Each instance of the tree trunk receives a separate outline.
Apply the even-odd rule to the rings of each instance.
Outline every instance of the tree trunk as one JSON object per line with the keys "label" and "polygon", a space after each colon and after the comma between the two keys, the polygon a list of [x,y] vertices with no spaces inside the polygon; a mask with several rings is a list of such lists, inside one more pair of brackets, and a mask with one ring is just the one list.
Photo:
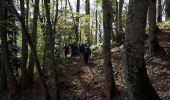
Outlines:
{"label": "tree trunk", "polygon": [[157,20],[158,24],[160,22],[162,22],[162,0],[157,0]]}
{"label": "tree trunk", "polygon": [[97,37],[98,33],[98,12],[96,7],[95,18],[96,22],[96,26],[95,39],[95,44],[97,45],[98,40],[97,39],[98,35]]}
{"label": "tree trunk", "polygon": [[149,0],[149,9],[148,14],[149,12],[148,16],[149,28],[149,35],[148,33],[149,37],[149,50],[151,55],[155,56],[159,54],[161,51],[162,53],[162,49],[160,48],[162,48],[159,44],[158,39],[157,41],[157,36],[158,32],[155,30],[157,29],[156,22],[156,0]]}
{"label": "tree trunk", "polygon": [[[4,66],[4,63],[2,61],[2,54],[1,56],[0,60],[1,58],[0,63],[0,98],[1,96],[7,88],[7,78]],[[0,33],[1,33],[1,32],[0,31]]]}
{"label": "tree trunk", "polygon": [[31,0],[26,0],[26,8],[27,6],[26,11],[26,24],[28,30],[29,28],[29,11],[30,7],[29,6],[29,1]]}
{"label": "tree trunk", "polygon": [[112,8],[110,0],[103,0],[103,19],[104,35],[103,51],[103,57],[104,61],[103,65],[104,67],[105,83],[104,81],[105,86],[104,84],[105,88],[105,93],[107,100],[112,100],[114,98],[116,91],[116,87],[113,75],[114,74],[113,72],[111,60],[111,46],[110,42],[112,30],[112,17],[111,19],[112,15],[111,10]]}
{"label": "tree trunk", "polygon": [[54,29],[56,32],[56,25],[58,21],[58,4],[59,6],[58,0],[56,0],[56,11],[54,23]]}
{"label": "tree trunk", "polygon": [[44,0],[45,9],[47,21],[47,25],[46,28],[47,26],[45,36],[46,40],[45,43],[46,53],[45,58],[46,56],[45,60],[45,64],[46,68],[53,68],[55,65],[54,49],[54,33],[52,27],[52,25],[50,17],[50,9],[48,5],[49,5],[50,1],[51,0]]}
{"label": "tree trunk", "polygon": [[[2,53],[1,51],[0,54],[1,52],[0,57],[0,97],[2,95],[7,88],[7,78],[4,65],[3,60]],[[0,18],[0,23],[3,19],[3,16],[2,18],[3,12],[3,6],[0,6],[0,12],[1,10],[0,15],[1,15]],[[0,38],[3,32],[0,30]],[[0,4],[3,4],[2,0],[0,0]],[[2,51],[2,46],[0,49]],[[0,39],[0,41],[1,41],[1,40]]]}
{"label": "tree trunk", "polygon": [[125,61],[124,65],[125,69],[125,79],[127,84],[128,90],[128,92],[130,100],[160,100],[159,96],[158,96],[149,80],[147,73],[147,70],[145,66],[144,53],[144,38],[146,23],[147,10],[148,6],[148,1],[146,0],[129,0],[129,4],[128,17],[127,27],[125,37]]}
{"label": "tree trunk", "polygon": [[77,0],[76,13],[77,13],[76,20],[75,30],[76,36],[76,43],[78,47],[79,41],[79,18],[80,4],[80,0]]}
{"label": "tree trunk", "polygon": [[[55,97],[57,100],[60,99],[58,85],[58,80],[57,73],[58,75],[56,68],[56,62],[54,52],[55,39],[54,36],[54,30],[52,29],[52,25],[50,17],[50,9],[48,5],[49,5],[50,1],[51,0],[44,0],[45,9],[46,13],[47,23],[47,27],[46,31],[49,33],[46,33],[47,39],[47,41],[45,41],[49,43],[46,43],[46,49],[47,56],[44,57],[49,57],[50,62],[46,62],[46,64],[50,65],[49,64],[51,65],[47,67],[51,67],[54,71],[55,75],[55,82],[56,86],[55,84],[56,90],[56,97]],[[57,10],[56,13],[57,16],[55,17],[58,17],[58,12]],[[67,7],[67,2],[66,4],[66,9]]]}
{"label": "tree trunk", "polygon": [[170,0],[165,0],[165,18],[167,21],[170,17]]}
{"label": "tree trunk", "polygon": [[118,15],[119,19],[118,17],[119,22],[118,20],[119,25],[119,29],[118,27],[119,31],[120,35],[123,31],[122,26],[122,12],[124,1],[125,0],[119,0],[119,6]]}
{"label": "tree trunk", "polygon": [[119,18],[118,13],[118,1],[117,0],[115,1],[116,3],[116,11],[115,24],[115,30],[116,34],[115,32],[115,37],[117,38],[119,34],[119,27],[118,16]]}
{"label": "tree trunk", "polygon": [[91,45],[90,32],[90,0],[85,0],[85,11],[87,16],[86,23],[85,21],[86,25],[85,34],[86,34],[87,42],[90,46]]}
{"label": "tree trunk", "polygon": [[[22,28],[22,55],[21,70],[21,80],[22,88],[26,88],[29,86],[28,82],[29,84],[27,77],[28,79],[28,74],[27,70],[26,66],[27,67],[28,52],[28,43],[26,39],[26,37],[24,33],[24,31]],[[24,8],[25,3],[24,0],[20,0],[20,3],[21,15],[24,20],[24,25],[26,21],[25,20],[25,14],[26,16],[25,11],[25,6]]]}
{"label": "tree trunk", "polygon": [[[33,17],[33,22],[32,26],[33,24],[31,36],[32,40],[33,43],[35,48],[36,48],[37,42],[37,23],[39,12],[39,0],[35,0],[34,10]],[[34,65],[34,61],[32,51],[30,54],[29,64],[28,69],[30,82],[33,82],[33,77]]]}

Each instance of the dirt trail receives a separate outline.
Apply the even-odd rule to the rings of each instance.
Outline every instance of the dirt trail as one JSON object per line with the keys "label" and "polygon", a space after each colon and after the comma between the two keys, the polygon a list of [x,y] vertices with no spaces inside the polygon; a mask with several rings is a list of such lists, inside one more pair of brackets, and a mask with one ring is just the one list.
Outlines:
{"label": "dirt trail", "polygon": [[[60,79],[59,77],[60,82],[61,96],[62,100],[105,100],[104,93],[103,83],[104,77],[103,78],[102,58],[101,51],[93,52],[93,56],[90,60],[89,64],[87,65],[86,65],[81,61],[79,57],[71,59],[69,62],[61,66],[60,67]],[[154,87],[159,95],[162,99],[163,100],[170,100],[170,25],[164,27],[163,33],[162,33],[158,36],[159,42],[160,40],[160,45],[166,49],[167,55],[163,57],[159,58],[158,57],[154,57],[147,59],[147,56],[146,59],[146,65],[148,72],[149,77]],[[122,96],[121,100],[127,100],[127,88],[125,84],[123,72],[122,59],[123,55],[123,46],[119,46],[121,47],[116,47],[112,49],[112,65],[113,67],[116,84]],[[146,56],[148,55],[148,51],[147,49],[145,57]],[[146,45],[147,47],[148,49],[148,45]]]}
{"label": "dirt trail", "polygon": [[71,61],[63,66],[60,67],[60,70],[63,70],[61,74],[60,72],[60,82],[61,96],[62,100],[104,100],[103,87],[103,76],[99,76],[102,74],[101,69],[100,63],[94,63],[93,60],[95,59],[90,58],[90,60],[89,64],[85,65],[80,59],[81,58],[73,58]]}

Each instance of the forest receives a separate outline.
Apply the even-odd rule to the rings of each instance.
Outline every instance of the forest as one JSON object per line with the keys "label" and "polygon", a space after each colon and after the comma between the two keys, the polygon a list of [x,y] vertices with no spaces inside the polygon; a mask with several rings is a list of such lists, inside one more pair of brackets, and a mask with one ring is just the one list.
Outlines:
{"label": "forest", "polygon": [[170,0],[0,0],[0,83],[0,100],[170,100]]}

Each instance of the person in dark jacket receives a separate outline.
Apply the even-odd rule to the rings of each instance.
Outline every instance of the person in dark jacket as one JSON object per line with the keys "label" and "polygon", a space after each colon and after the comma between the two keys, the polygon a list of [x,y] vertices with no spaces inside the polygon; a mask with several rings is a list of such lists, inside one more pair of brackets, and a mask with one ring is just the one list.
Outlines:
{"label": "person in dark jacket", "polygon": [[90,55],[91,55],[91,50],[89,46],[90,45],[85,44],[84,46],[83,53],[84,63],[87,64],[88,64],[88,60]]}
{"label": "person in dark jacket", "polygon": [[65,56],[67,59],[67,56],[69,52],[69,47],[70,46],[66,45],[63,47]]}

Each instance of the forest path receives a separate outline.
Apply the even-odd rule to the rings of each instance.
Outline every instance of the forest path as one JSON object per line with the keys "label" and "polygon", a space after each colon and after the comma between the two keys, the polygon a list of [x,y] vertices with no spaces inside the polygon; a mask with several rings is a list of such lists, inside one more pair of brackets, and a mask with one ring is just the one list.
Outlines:
{"label": "forest path", "polygon": [[90,58],[89,61],[89,63],[85,65],[82,59],[79,58],[81,57],[77,57],[75,58],[71,58],[67,63],[62,66],[60,66],[60,70],[62,70],[59,76],[60,76],[59,81],[60,79],[59,83],[61,92],[61,96],[62,100],[104,100],[103,85],[103,76],[101,76],[102,72],[101,72],[102,70],[99,62],[94,61],[94,58]]}
{"label": "forest path", "polygon": [[[69,58],[69,60],[64,64],[59,67],[59,81],[61,97],[61,100],[105,100],[104,93],[104,78],[102,64],[102,58],[101,49],[97,48],[99,49],[93,50],[93,54],[91,59],[90,57],[89,64],[85,65],[82,60],[78,57],[74,58]],[[169,100],[170,98],[170,46],[170,25],[164,25],[166,26],[162,26],[163,31],[158,37],[159,42],[160,40],[160,45],[166,49],[167,55],[162,57],[148,57],[148,46],[146,43],[146,52],[145,56],[146,62],[146,66],[148,71],[148,75],[151,81],[151,82],[159,95],[162,99],[163,100]],[[127,100],[127,91],[124,79],[123,68],[122,64],[123,62],[122,57],[123,59],[123,54],[124,50],[123,49],[123,45],[122,45],[112,48],[112,64],[114,72],[114,75],[117,87],[121,94],[121,100]]]}

